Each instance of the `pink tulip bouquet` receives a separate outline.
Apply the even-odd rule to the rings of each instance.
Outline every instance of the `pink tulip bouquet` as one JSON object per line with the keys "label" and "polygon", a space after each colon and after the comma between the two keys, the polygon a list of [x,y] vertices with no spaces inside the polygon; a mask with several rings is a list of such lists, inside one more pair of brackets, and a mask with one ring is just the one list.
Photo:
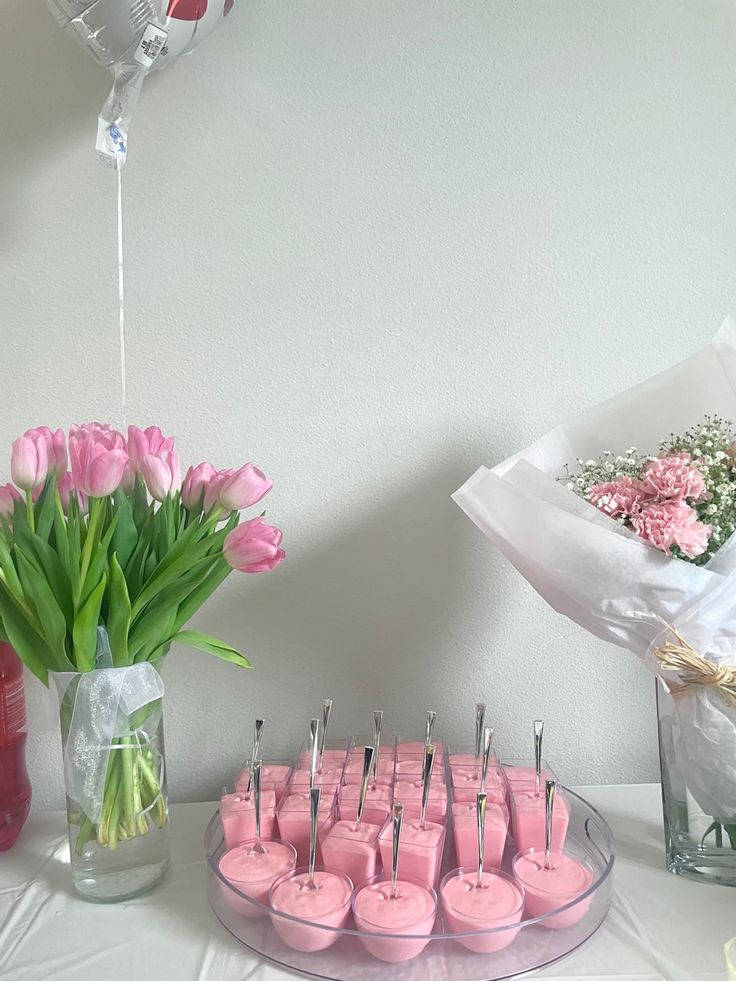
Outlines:
{"label": "pink tulip bouquet", "polygon": [[[11,465],[12,483],[0,488],[0,635],[13,646],[27,667],[46,685],[51,673],[62,691],[62,731],[66,714],[80,713],[84,690],[93,715],[101,690],[79,682],[97,675],[108,680],[127,677],[114,707],[119,708],[133,677],[147,673],[136,668],[147,664],[149,681],[174,642],[186,644],[241,667],[251,667],[247,658],[227,644],[185,625],[234,569],[248,574],[272,571],[284,558],[281,532],[257,516],[241,522],[240,512],[259,503],[273,485],[257,466],[247,463],[235,470],[217,470],[207,462],[189,468],[183,481],[173,437],[164,437],[159,429],[130,427],[126,436],[107,425],[92,423],[54,432],[45,427],[29,430],[13,443]],[[128,735],[110,734],[111,749],[130,744],[136,752],[108,752],[104,758],[102,793],[83,790],[76,796],[81,812],[76,848],[79,854],[89,839],[113,850],[120,840],[147,833],[151,819],[160,825],[166,821],[165,801],[146,738],[141,738],[148,706],[126,722]],[[90,784],[89,772],[82,772],[78,783]]]}

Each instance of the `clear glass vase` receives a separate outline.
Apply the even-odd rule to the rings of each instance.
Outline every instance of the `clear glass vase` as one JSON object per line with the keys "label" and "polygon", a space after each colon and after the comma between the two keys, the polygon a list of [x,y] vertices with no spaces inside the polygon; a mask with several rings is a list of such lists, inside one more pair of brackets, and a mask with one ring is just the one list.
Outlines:
{"label": "clear glass vase", "polygon": [[[656,686],[661,777],[667,868],[673,873],[702,881],[725,885],[736,886],[736,800],[733,801],[733,813],[716,815],[706,813],[696,799],[697,788],[703,785],[703,766],[697,775],[688,771],[682,762],[683,754],[677,754],[676,747],[683,734],[675,699],[658,680]],[[712,766],[708,768],[708,780],[718,780],[719,758],[718,746],[713,746]]]}
{"label": "clear glass vase", "polygon": [[[163,698],[156,698],[127,713],[125,691],[135,690],[143,664],[129,668],[116,668],[65,677],[61,704],[61,724],[72,879],[76,891],[87,900],[104,903],[117,902],[134,897],[152,888],[163,878],[170,864],[169,822],[163,726]],[[149,680],[155,670],[146,663]]]}

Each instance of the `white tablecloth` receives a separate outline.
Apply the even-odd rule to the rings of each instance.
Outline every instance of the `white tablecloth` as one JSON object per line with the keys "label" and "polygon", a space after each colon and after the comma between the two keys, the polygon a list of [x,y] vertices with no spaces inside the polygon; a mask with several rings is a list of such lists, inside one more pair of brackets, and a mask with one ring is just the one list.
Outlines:
{"label": "white tablecloth", "polygon": [[[65,822],[62,813],[34,813],[14,850],[0,854],[0,980],[14,981],[284,981],[291,976],[250,956],[217,922],[206,901],[203,833],[216,805],[205,803],[172,807],[173,867],[164,883],[147,896],[116,906],[96,906],[75,897],[70,886]],[[736,891],[679,879],[664,871],[659,786],[653,785],[583,788],[583,795],[604,814],[616,834],[615,903],[604,926],[587,944],[556,965],[535,975],[547,979],[635,979],[643,981],[724,981],[723,943],[736,934]]]}

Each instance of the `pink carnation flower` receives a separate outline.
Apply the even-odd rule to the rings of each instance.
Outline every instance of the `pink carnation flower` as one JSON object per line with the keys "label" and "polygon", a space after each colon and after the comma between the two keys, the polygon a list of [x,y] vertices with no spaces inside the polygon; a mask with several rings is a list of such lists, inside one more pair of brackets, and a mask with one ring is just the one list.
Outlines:
{"label": "pink carnation flower", "polygon": [[690,500],[704,500],[707,496],[706,484],[702,473],[692,465],[690,455],[686,453],[679,453],[651,460],[645,466],[642,472],[642,482],[648,494],[659,499]]}
{"label": "pink carnation flower", "polygon": [[648,499],[648,491],[642,482],[629,476],[622,476],[611,482],[594,485],[589,491],[589,500],[610,517],[629,516],[639,509],[641,504]]}
{"label": "pink carnation flower", "polygon": [[698,521],[696,512],[682,500],[667,500],[661,503],[650,503],[631,516],[631,524],[636,534],[655,547],[670,555],[671,546],[676,545],[686,556],[692,559],[701,555],[706,551],[713,527]]}

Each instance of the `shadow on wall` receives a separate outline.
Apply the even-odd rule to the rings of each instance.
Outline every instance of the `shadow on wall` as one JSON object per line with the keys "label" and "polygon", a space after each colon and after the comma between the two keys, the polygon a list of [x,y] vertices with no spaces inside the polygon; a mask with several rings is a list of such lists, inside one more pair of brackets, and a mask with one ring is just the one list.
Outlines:
{"label": "shadow on wall", "polygon": [[13,239],[16,218],[24,209],[24,188],[17,178],[31,167],[41,166],[64,153],[66,148],[83,139],[89,140],[93,152],[97,115],[109,89],[110,78],[71,37],[66,37],[42,0],[4,0],[2,14],[3,51],[0,60],[0,132],[3,146],[0,156],[0,182],[4,190],[0,213],[0,226],[5,229],[5,245]]}
{"label": "shadow on wall", "polygon": [[[368,520],[321,547],[305,546],[299,559],[289,557],[277,573],[247,582],[241,595],[230,587],[220,603],[215,600],[198,620],[198,626],[215,632],[225,621],[230,642],[241,642],[257,668],[241,680],[210,675],[212,688],[204,697],[220,700],[223,716],[244,719],[235,743],[232,732],[215,747],[204,717],[200,737],[188,732],[173,737],[187,742],[186,769],[202,775],[211,771],[214,756],[220,774],[212,773],[208,791],[215,797],[241,761],[251,737],[252,719],[261,712],[269,721],[267,757],[292,753],[304,734],[309,716],[318,713],[323,696],[334,697],[333,733],[370,732],[372,707],[384,708],[387,727],[402,726],[402,735],[422,737],[426,709],[438,709],[438,735],[448,738],[448,710],[460,686],[478,683],[462,675],[463,651],[458,649],[459,624],[477,614],[467,584],[482,579],[484,592],[492,574],[490,551],[449,496],[470,472],[467,451],[447,459],[391,496]],[[179,719],[193,669],[168,673],[169,709]],[[171,764],[172,786],[177,797],[190,793],[181,753]],[[505,599],[496,589],[486,611],[492,632],[493,612]]]}

